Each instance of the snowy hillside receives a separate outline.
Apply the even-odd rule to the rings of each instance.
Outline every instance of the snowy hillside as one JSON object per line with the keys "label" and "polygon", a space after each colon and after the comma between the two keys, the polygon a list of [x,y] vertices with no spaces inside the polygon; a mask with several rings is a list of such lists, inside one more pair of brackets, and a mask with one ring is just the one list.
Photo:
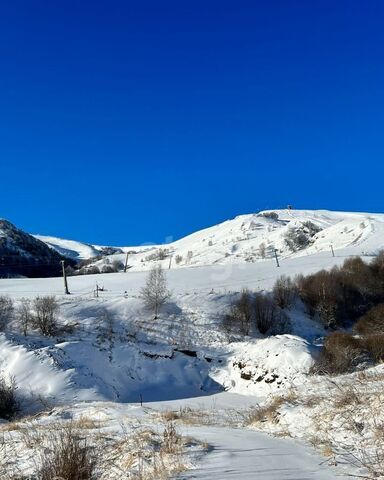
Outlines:
{"label": "snowy hillside", "polygon": [[[4,375],[15,380],[23,413],[37,414],[34,427],[43,429],[55,422],[82,419],[97,438],[105,438],[100,431],[116,434],[118,440],[144,426],[162,432],[170,417],[183,434],[194,436],[199,441],[187,443],[177,454],[186,469],[192,469],[191,473],[180,474],[180,464],[165,467],[178,479],[197,478],[227,478],[252,479],[255,472],[266,472],[263,477],[278,480],[294,478],[332,479],[344,471],[365,474],[364,467],[339,466],[333,471],[308,447],[316,433],[316,418],[323,413],[316,401],[316,394],[325,402],[334,397],[327,394],[328,378],[309,374],[327,331],[318,319],[311,317],[302,302],[298,301],[284,310],[290,330],[276,334],[262,333],[258,330],[249,335],[229,334],[222,322],[245,287],[255,293],[270,292],[279,276],[306,275],[340,265],[348,258],[358,255],[369,262],[383,247],[384,215],[319,211],[275,211],[241,216],[164,246],[129,248],[130,269],[126,272],[68,277],[69,295],[65,295],[62,278],[0,278],[0,297],[12,299],[14,310],[0,337],[0,367]],[[35,299],[53,294],[58,302],[57,319],[60,328],[52,335],[43,335],[32,321],[23,332],[20,313],[26,305],[33,313]],[[151,266],[163,264],[170,296],[162,307],[157,319],[144,305],[141,291]],[[99,247],[52,238],[40,237],[54,248],[72,257],[81,258],[100,254]],[[33,448],[22,444],[17,432],[31,427],[21,419],[8,440],[24,446],[19,454],[27,473],[33,472]],[[136,458],[123,464],[127,478],[135,478],[140,465]],[[299,438],[305,444],[271,438],[254,430]],[[276,451],[285,456],[286,467],[271,467]],[[121,463],[114,472],[107,470],[102,478],[121,479]],[[125,252],[104,257],[95,264],[125,258]],[[349,389],[355,374],[347,374],[342,377]],[[344,442],[355,437],[340,426]],[[369,370],[381,376],[380,365]],[[233,466],[233,477],[223,475],[223,469],[229,472]],[[276,267],[275,248],[281,263]],[[206,441],[210,444],[204,452],[201,446]],[[306,401],[300,404],[299,393]],[[364,434],[367,443],[371,434]]]}
{"label": "snowy hillside", "polygon": [[72,240],[66,240],[55,237],[39,235],[34,235],[34,237],[45,243],[53,249],[62,255],[68,258],[79,259],[86,259],[97,256],[101,253],[98,249],[91,245],[84,243]]}
{"label": "snowy hillside", "polygon": [[[381,239],[384,232],[384,214],[379,214],[302,210],[277,210],[253,214],[241,215],[236,218],[197,232],[174,242],[160,246],[120,247],[123,252],[129,252],[129,267],[133,270],[148,270],[154,262],[160,260],[164,267],[180,268],[207,265],[222,265],[260,262],[273,258],[275,254],[284,259],[317,253],[348,248],[357,254],[373,253],[384,244]],[[76,258],[89,258],[100,254],[100,247],[39,236],[41,240],[45,241],[61,253]],[[111,256],[108,261],[125,261],[125,253]],[[94,263],[100,267],[106,263],[103,259]]]}
{"label": "snowy hillside", "polygon": [[61,263],[62,257],[55,251],[50,248],[43,242],[24,232],[8,221],[0,219],[0,277],[8,277],[27,276],[34,277],[53,276],[59,274],[61,267]]}

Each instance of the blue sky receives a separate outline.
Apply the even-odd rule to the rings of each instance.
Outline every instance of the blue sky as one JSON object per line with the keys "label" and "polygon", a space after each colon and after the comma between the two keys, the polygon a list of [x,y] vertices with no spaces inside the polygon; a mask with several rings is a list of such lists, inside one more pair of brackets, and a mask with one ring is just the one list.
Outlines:
{"label": "blue sky", "polygon": [[297,208],[322,208],[367,211],[384,211],[383,199],[384,107],[384,3],[378,0],[282,1],[179,1],[48,1],[4,0],[0,6],[0,149],[1,169],[0,214],[26,230],[104,244],[135,244],[164,241],[168,237],[178,238],[193,231],[243,213],[293,204]]}

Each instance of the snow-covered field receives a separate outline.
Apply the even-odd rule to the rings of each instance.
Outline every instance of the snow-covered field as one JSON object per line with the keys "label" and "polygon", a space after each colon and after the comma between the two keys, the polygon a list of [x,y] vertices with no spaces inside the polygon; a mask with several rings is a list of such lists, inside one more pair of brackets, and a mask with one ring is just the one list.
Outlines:
{"label": "snow-covered field", "polygon": [[[294,308],[288,312],[293,326],[292,334],[255,338],[228,342],[228,336],[220,327],[222,319],[236,295],[245,287],[255,291],[269,291],[280,275],[306,274],[341,264],[349,256],[359,255],[368,260],[384,247],[384,215],[374,214],[287,210],[277,211],[278,219],[258,214],[244,215],[160,247],[126,247],[121,250],[130,252],[128,272],[68,277],[70,295],[64,295],[62,278],[30,279],[0,279],[0,295],[8,295],[18,304],[21,299],[54,294],[60,303],[59,319],[61,324],[72,327],[56,337],[46,338],[33,331],[23,337],[15,322],[0,336],[1,369],[5,375],[14,377],[24,412],[34,416],[19,422],[19,427],[11,430],[6,422],[3,426],[10,444],[17,440],[19,450],[17,467],[29,474],[33,471],[33,446],[26,450],[19,433],[33,424],[35,429],[67,420],[85,418],[100,425],[88,429],[88,434],[107,431],[117,438],[130,438],[137,430],[153,429],[158,436],[163,432],[165,412],[176,412],[172,418],[183,436],[195,439],[184,443],[175,460],[167,460],[168,472],[179,479],[331,479],[345,473],[365,474],[361,464],[337,460],[335,452],[322,456],[310,441],[314,434],[313,408],[299,402],[296,396],[325,398],[328,386],[323,381],[308,375],[321,338],[326,332],[300,309]],[[156,263],[162,263],[172,295],[156,320],[144,307],[140,294],[150,267]],[[311,222],[319,228],[305,248],[292,252],[285,243],[285,234],[292,228],[302,228],[303,222]],[[71,257],[86,258],[94,256],[97,248],[90,245],[39,236],[62,254],[69,251]],[[285,396],[275,410],[284,422],[247,422],[251,410],[270,401],[277,396]],[[132,472],[140,467],[133,460],[130,467],[117,460],[108,478],[157,478],[144,467],[147,477],[134,477]],[[159,260],[147,257],[160,249],[168,249],[166,258]],[[355,437],[342,429],[339,424],[345,444]],[[271,435],[294,437],[299,440],[275,438]],[[124,261],[125,253],[110,257]],[[275,249],[281,266],[276,266]],[[101,289],[95,297],[96,283]]]}

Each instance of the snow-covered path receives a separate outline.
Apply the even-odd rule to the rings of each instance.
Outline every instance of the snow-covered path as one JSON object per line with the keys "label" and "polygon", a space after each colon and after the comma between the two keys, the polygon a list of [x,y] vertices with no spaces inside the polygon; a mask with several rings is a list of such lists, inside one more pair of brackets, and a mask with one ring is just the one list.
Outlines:
{"label": "snow-covered path", "polygon": [[174,480],[256,480],[332,480],[336,479],[336,474],[332,472],[330,468],[322,463],[324,459],[313,454],[304,446],[298,444],[292,440],[279,439],[273,438],[261,433],[250,430],[215,427],[197,427],[186,430],[188,434],[202,441],[208,442],[212,449],[202,460],[197,469],[186,472],[176,476]]}

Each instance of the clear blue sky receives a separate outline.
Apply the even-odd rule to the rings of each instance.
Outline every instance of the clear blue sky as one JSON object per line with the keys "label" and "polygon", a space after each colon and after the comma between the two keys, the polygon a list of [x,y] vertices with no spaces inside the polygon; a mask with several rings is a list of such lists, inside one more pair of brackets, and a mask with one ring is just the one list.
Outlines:
{"label": "clear blue sky", "polygon": [[105,244],[129,244],[164,241],[169,235],[175,238],[242,213],[291,205],[297,208],[321,208],[383,212],[384,134],[384,4],[383,0],[357,1],[352,0],[174,1],[3,0],[0,6],[0,150],[1,168],[0,215],[30,232],[49,234]]}

